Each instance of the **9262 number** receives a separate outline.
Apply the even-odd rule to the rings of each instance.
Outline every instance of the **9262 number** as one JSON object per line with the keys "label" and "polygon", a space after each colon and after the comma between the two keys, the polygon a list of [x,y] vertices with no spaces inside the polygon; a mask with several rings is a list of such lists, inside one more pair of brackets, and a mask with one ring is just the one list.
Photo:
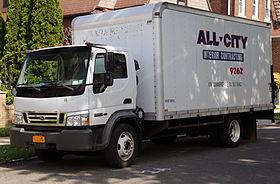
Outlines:
{"label": "9262 number", "polygon": [[243,68],[241,67],[235,68],[237,67],[231,67],[230,70],[230,74],[233,75],[243,75]]}

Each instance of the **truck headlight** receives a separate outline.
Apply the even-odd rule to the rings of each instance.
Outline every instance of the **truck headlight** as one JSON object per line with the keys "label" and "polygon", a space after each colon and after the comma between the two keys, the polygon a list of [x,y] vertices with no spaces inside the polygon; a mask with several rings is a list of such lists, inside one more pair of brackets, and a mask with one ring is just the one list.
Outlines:
{"label": "truck headlight", "polygon": [[67,121],[66,125],[69,126],[85,126],[89,125],[89,121],[88,114],[84,114],[86,115],[79,115],[69,116],[67,117]]}
{"label": "truck headlight", "polygon": [[24,123],[23,116],[21,115],[16,114],[14,115],[15,117],[15,122],[13,123],[18,124],[23,124]]}

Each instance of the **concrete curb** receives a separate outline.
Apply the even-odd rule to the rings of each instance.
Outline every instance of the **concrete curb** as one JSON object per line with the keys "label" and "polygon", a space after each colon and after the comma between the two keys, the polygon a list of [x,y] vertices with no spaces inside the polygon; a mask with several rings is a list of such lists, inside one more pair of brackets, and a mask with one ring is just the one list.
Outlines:
{"label": "concrete curb", "polygon": [[38,158],[37,156],[33,156],[29,158],[22,158],[6,161],[0,162],[0,165],[10,164],[18,162],[29,161],[30,160],[34,160]]}
{"label": "concrete curb", "polygon": [[0,137],[0,145],[9,145],[10,143],[10,137]]}

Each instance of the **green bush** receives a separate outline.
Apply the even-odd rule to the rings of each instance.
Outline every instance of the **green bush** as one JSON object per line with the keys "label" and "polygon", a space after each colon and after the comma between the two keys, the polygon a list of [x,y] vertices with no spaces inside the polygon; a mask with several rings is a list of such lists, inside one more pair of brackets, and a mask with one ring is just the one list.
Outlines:
{"label": "green bush", "polygon": [[11,127],[9,126],[10,127],[6,127],[0,128],[0,137],[6,137],[10,136],[10,131]]}
{"label": "green bush", "polygon": [[275,120],[280,120],[280,113],[275,113],[274,116]]}
{"label": "green bush", "polygon": [[0,148],[0,162],[3,162],[12,160],[22,158],[26,158],[24,159],[30,158],[30,157],[35,155],[35,152],[33,147],[23,148],[17,148],[13,147],[10,145],[1,145]]}

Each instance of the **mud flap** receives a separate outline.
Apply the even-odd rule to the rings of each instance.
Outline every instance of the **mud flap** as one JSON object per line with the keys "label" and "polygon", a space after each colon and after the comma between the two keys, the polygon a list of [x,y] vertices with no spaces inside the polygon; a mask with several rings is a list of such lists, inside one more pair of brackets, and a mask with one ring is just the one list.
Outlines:
{"label": "mud flap", "polygon": [[257,139],[257,135],[256,114],[254,111],[251,111],[247,117],[246,115],[246,120],[244,121],[243,119],[243,138],[247,140],[256,141]]}

